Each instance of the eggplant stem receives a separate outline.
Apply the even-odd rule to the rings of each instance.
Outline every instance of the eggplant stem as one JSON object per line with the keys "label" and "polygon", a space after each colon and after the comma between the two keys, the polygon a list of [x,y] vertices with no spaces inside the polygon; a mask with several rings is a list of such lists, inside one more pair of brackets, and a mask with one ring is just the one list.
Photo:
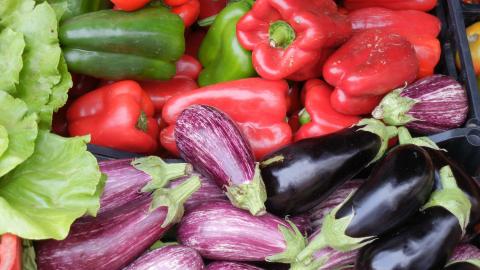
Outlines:
{"label": "eggplant stem", "polygon": [[426,147],[431,148],[437,150],[441,150],[432,140],[427,137],[421,137],[413,138],[407,128],[403,127],[399,127],[398,130],[399,143],[402,145],[407,144],[413,144],[422,147]]}
{"label": "eggplant stem", "polygon": [[286,248],[285,248],[284,252],[273,255],[266,258],[266,261],[271,262],[287,263],[291,263],[295,262],[295,259],[298,253],[306,247],[307,241],[295,224],[288,220],[287,221],[288,225],[289,223],[290,228],[283,225],[279,225],[278,229],[282,234],[284,238]]}
{"label": "eggplant stem", "polygon": [[375,134],[379,137],[381,141],[381,145],[376,156],[369,164],[373,163],[380,159],[384,154],[388,147],[388,143],[390,139],[396,136],[398,132],[396,127],[387,127],[384,123],[376,119],[371,118],[367,119],[362,119],[356,126],[362,127],[358,130],[369,132]]}
{"label": "eggplant stem", "polygon": [[297,255],[296,260],[297,262],[302,263],[305,265],[310,265],[313,261],[313,254],[317,251],[324,248],[328,247],[328,245],[325,236],[323,232],[321,232],[315,236],[301,252]]}

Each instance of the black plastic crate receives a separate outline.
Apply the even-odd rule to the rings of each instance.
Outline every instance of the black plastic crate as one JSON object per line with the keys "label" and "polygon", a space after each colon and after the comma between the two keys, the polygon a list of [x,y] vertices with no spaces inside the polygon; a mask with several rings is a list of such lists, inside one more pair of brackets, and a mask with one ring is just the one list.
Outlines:
{"label": "black plastic crate", "polygon": [[[467,90],[470,104],[469,118],[464,128],[456,129],[430,136],[433,141],[449,151],[451,157],[455,159],[464,166],[468,173],[476,177],[480,177],[480,97],[465,30],[466,26],[478,19],[480,21],[480,5],[464,5],[458,0],[440,0],[438,5],[434,13],[442,22],[442,30],[440,35],[440,39],[442,44],[442,55],[440,63],[437,68],[437,72],[451,76],[455,78],[464,85]],[[100,160],[130,158],[139,157],[140,155],[131,153],[93,145],[89,145],[89,150]],[[458,70],[455,63],[455,55],[457,51],[460,53],[460,60],[464,69]]]}

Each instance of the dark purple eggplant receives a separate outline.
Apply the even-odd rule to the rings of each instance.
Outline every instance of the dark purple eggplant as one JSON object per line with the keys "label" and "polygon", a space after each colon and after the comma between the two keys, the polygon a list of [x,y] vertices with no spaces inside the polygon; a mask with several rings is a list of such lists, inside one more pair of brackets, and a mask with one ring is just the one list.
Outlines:
{"label": "dark purple eggplant", "polygon": [[350,180],[343,184],[330,195],[327,199],[323,201],[318,205],[313,208],[309,213],[309,218],[312,230],[316,231],[320,230],[323,223],[324,217],[336,207],[344,201],[347,197],[358,189],[365,180]]}
{"label": "dark purple eggplant", "polygon": [[225,114],[212,107],[201,105],[193,105],[184,110],[176,120],[175,134],[176,144],[181,156],[199,172],[214,180],[218,186],[224,189],[232,204],[239,208],[248,210],[254,215],[261,215],[266,212],[265,207],[266,193],[265,188],[258,165],[255,161],[250,145],[234,122]]}
{"label": "dark purple eggplant", "polygon": [[446,166],[440,170],[441,176],[441,186],[436,188],[422,211],[412,218],[410,222],[396,232],[386,235],[361,249],[357,257],[356,269],[361,270],[435,270],[443,268],[456,247],[461,240],[468,222],[470,210],[470,203],[467,197],[458,187],[450,167]]}
{"label": "dark purple eggplant", "polygon": [[450,212],[442,207],[433,207],[429,208],[412,219],[412,223],[407,225],[404,229],[395,234],[383,237],[361,249],[357,257],[356,266],[356,270],[437,270],[443,268],[454,249],[461,239],[462,235],[462,229],[456,217]]}
{"label": "dark purple eggplant", "polygon": [[195,249],[205,258],[215,260],[238,261],[266,261],[286,263],[293,262],[298,252],[304,248],[306,241],[302,235],[294,225],[268,213],[262,216],[252,216],[248,212],[233,206],[227,202],[207,202],[191,210],[183,217],[178,230],[178,239],[182,244]]}
{"label": "dark purple eggplant", "polygon": [[[99,213],[107,212],[137,199],[145,194],[141,190],[152,180],[152,176],[143,171],[136,168],[132,165],[133,159],[125,159],[121,160],[112,160],[99,162],[100,170],[108,177],[105,186],[104,191],[101,196]],[[209,178],[198,174],[192,171],[183,162],[183,166],[189,175],[171,180],[166,184],[168,188],[176,187],[192,176],[199,176],[201,181],[201,186],[184,204],[185,208],[188,209],[198,204],[208,201],[225,200],[227,199],[222,190]],[[167,170],[171,169],[173,164],[162,167]],[[177,170],[176,176],[184,173]],[[136,164],[139,164],[137,159]]]}
{"label": "dark purple eggplant", "polygon": [[263,270],[263,269],[258,267],[242,263],[234,262],[214,262],[210,264],[209,264],[207,268],[205,269],[210,270]]}
{"label": "dark purple eggplant", "polygon": [[[81,270],[114,270],[121,269],[126,266],[142,253],[157,240],[176,222],[183,212],[183,204],[193,192],[201,186],[198,178],[193,178],[170,191],[160,190],[153,194],[145,193],[138,198],[117,208],[104,212],[96,217],[85,217],[75,222],[72,226],[69,234],[66,239],[61,241],[51,240],[41,241],[36,243],[38,270],[68,270],[72,269]],[[152,210],[152,202],[159,207]],[[165,203],[160,200],[165,198]]]}
{"label": "dark purple eggplant", "polygon": [[427,152],[419,146],[410,144],[396,147],[389,152],[384,159],[377,163],[367,180],[350,196],[327,215],[324,220],[321,231],[310,240],[308,245],[297,257],[298,261],[305,266],[311,265],[314,252],[328,246],[344,252],[353,250],[365,245],[379,236],[403,224],[421,208],[428,200],[433,188],[434,179],[433,178],[434,170],[432,162]]}
{"label": "dark purple eggplant", "polygon": [[398,126],[403,125],[420,134],[433,134],[459,127],[465,122],[468,111],[468,101],[466,92],[462,85],[452,78],[444,75],[433,75],[419,80],[414,83],[403,88],[395,90],[385,96],[378,107],[371,114],[378,119],[382,119],[385,123]]}
{"label": "dark purple eggplant", "polygon": [[447,265],[443,270],[480,270],[480,249],[472,245],[463,244],[456,247]]}
{"label": "dark purple eggplant", "polygon": [[184,246],[176,245],[170,245],[148,252],[137,259],[123,270],[202,270],[206,268],[200,255],[193,249]]}
{"label": "dark purple eggplant", "polygon": [[356,175],[371,163],[379,159],[387,148],[388,139],[396,134],[396,128],[386,126],[378,120],[370,119],[364,119],[355,127],[317,138],[310,138],[296,142],[270,154],[261,162],[261,171],[268,193],[267,207],[271,212],[279,215],[300,214],[310,210],[328,197],[339,186]]}

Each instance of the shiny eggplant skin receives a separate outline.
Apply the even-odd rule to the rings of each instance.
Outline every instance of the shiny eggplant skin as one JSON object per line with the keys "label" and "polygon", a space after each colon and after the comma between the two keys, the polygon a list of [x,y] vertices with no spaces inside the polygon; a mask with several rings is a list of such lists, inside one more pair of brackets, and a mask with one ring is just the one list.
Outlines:
{"label": "shiny eggplant skin", "polygon": [[446,209],[442,207],[431,207],[412,218],[410,223],[405,226],[399,231],[393,234],[385,236],[362,248],[359,252],[355,266],[357,270],[437,270],[442,269],[451,255],[456,245],[460,242],[462,235],[462,231],[458,219]]}
{"label": "shiny eggplant skin", "polygon": [[469,223],[466,230],[467,232],[466,238],[470,239],[474,237],[480,232],[478,227],[475,231],[475,226],[480,223],[480,187],[472,177],[468,175],[460,165],[451,159],[446,155],[444,151],[435,150],[430,148],[425,148],[428,152],[433,162],[435,169],[435,180],[438,184],[440,180],[439,174],[439,170],[448,164],[451,168],[457,183],[459,187],[467,196],[471,204],[471,209]]}
{"label": "shiny eggplant skin", "polygon": [[377,163],[368,179],[358,189],[342,206],[336,214],[336,220],[350,215],[354,215],[346,230],[346,235],[357,238],[376,236],[383,234],[407,221],[409,217],[413,216],[428,200],[432,191],[434,182],[434,169],[432,161],[427,152],[420,147],[412,144],[398,146],[391,150],[384,159]]}
{"label": "shiny eggplant skin", "polygon": [[444,270],[480,270],[480,267],[474,265],[467,262],[460,262],[449,265],[449,266],[444,268]]}
{"label": "shiny eggplant skin", "polygon": [[[339,186],[359,173],[375,158],[381,146],[381,140],[379,136],[367,131],[358,130],[358,128],[349,128],[336,133],[316,138],[311,138],[299,141],[270,154],[262,160],[261,167],[262,177],[266,186],[268,195],[267,208],[271,212],[279,215],[296,214],[306,212],[325,199]],[[278,157],[280,161],[272,162],[267,161]]]}

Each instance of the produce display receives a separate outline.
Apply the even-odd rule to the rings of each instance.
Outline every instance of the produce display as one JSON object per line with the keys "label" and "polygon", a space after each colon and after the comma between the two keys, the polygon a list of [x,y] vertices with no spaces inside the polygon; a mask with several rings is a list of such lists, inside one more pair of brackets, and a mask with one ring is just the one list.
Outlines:
{"label": "produce display", "polygon": [[[441,30],[446,28],[435,15],[436,0],[340,0],[161,0],[4,0],[0,5],[0,270],[286,270],[461,270],[480,269],[480,185],[458,160],[427,137],[470,126],[473,96],[464,80],[443,74]],[[477,67],[478,24],[472,24],[467,30],[475,71]],[[92,147],[99,146],[132,157],[98,161]]]}

